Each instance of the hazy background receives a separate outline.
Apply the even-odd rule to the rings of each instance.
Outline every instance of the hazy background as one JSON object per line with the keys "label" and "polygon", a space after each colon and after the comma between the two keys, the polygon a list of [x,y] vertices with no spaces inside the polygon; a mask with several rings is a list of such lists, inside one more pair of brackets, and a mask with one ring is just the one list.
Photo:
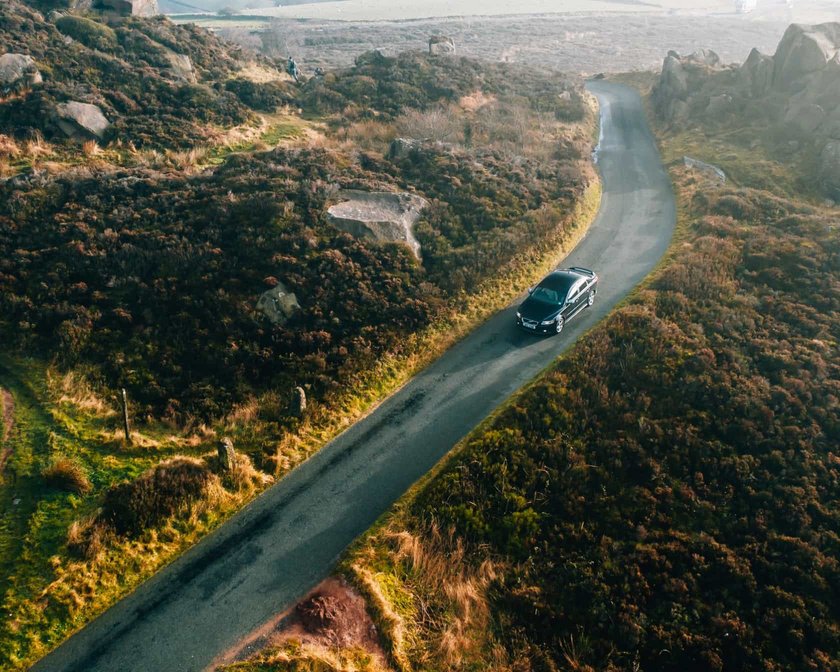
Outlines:
{"label": "hazy background", "polygon": [[[175,16],[176,21],[197,23],[247,47],[281,59],[293,54],[306,75],[318,67],[330,68],[351,65],[358,54],[377,48],[386,53],[427,49],[429,35],[441,34],[453,37],[459,54],[497,61],[513,61],[572,72],[595,73],[658,68],[669,49],[687,54],[699,48],[712,48],[727,62],[743,62],[752,47],[771,54],[790,22],[810,23],[840,19],[840,0],[759,0],[755,12],[736,14],[734,0],[460,0],[430,0],[422,4],[405,0],[355,0],[289,3],[275,8],[269,0],[182,0],[216,7],[225,5],[224,15],[195,13]],[[231,4],[238,2],[252,8],[237,10]],[[173,0],[161,0],[166,9]],[[270,7],[253,8],[259,2]]]}

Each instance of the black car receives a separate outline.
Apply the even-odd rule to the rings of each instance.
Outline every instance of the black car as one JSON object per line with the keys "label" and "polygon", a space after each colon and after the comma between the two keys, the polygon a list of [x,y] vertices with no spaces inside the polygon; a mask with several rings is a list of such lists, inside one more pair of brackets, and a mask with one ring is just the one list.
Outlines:
{"label": "black car", "polygon": [[529,289],[529,297],[520,305],[516,314],[517,324],[526,331],[539,334],[561,333],[565,323],[579,312],[593,304],[597,288],[598,277],[593,271],[578,267],[572,267],[565,269],[559,269],[549,274],[535,287]]}

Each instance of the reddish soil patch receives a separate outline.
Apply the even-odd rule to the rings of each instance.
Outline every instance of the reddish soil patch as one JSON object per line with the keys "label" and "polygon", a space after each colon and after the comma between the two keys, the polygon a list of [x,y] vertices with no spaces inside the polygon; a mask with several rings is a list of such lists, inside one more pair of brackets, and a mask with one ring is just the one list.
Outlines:
{"label": "reddish soil patch", "polygon": [[12,448],[8,443],[9,438],[14,425],[14,400],[10,392],[4,389],[0,388],[0,406],[2,406],[3,427],[2,436],[0,439],[0,474],[2,472],[8,459],[11,455]]}
{"label": "reddish soil patch", "polygon": [[279,646],[291,639],[307,644],[319,645],[328,648],[359,646],[380,660],[383,667],[387,669],[387,657],[380,644],[377,631],[367,611],[364,598],[341,577],[330,577],[320,584],[293,608],[281,614],[255,631],[217,659],[213,666],[246,660],[265,649]]}

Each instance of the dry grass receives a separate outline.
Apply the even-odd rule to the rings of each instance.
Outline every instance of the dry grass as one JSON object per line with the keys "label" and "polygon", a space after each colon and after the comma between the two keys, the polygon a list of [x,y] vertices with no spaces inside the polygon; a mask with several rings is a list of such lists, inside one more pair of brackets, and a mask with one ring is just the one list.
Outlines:
{"label": "dry grass", "polygon": [[234,463],[230,471],[223,470],[216,453],[203,456],[206,463],[210,465],[214,472],[220,477],[222,486],[228,491],[241,495],[252,495],[274,482],[274,477],[255,468],[249,456],[241,453],[236,453]]}
{"label": "dry grass", "polygon": [[0,178],[4,178],[9,177],[15,174],[16,170],[12,165],[7,157],[0,156]]}
{"label": "dry grass", "polygon": [[355,144],[358,148],[369,151],[385,152],[393,139],[397,136],[397,131],[393,125],[374,120],[362,120],[351,124],[342,129],[342,138]]}
{"label": "dry grass", "polygon": [[166,150],[163,156],[163,162],[164,166],[174,168],[189,173],[191,169],[198,167],[205,162],[209,152],[207,147],[196,146],[186,150]]}
{"label": "dry grass", "polygon": [[44,139],[40,131],[35,131],[30,139],[24,142],[24,156],[28,157],[32,159],[37,159],[52,155],[54,153],[52,147]]}
{"label": "dry grass", "polygon": [[310,643],[302,644],[291,640],[280,648],[264,652],[254,659],[221,667],[219,672],[268,672],[284,670],[293,670],[297,672],[385,672],[385,668],[380,665],[376,658],[362,648],[330,649],[320,645]]}
{"label": "dry grass", "polygon": [[270,67],[266,65],[250,61],[231,77],[236,78],[247,79],[255,83],[266,83],[276,81],[293,81],[293,78],[285,72]]}
{"label": "dry grass", "polygon": [[464,96],[458,101],[458,105],[466,112],[474,112],[496,101],[497,100],[495,96],[485,94],[482,90],[478,90],[470,94]]}
{"label": "dry grass", "polygon": [[424,141],[446,142],[457,143],[463,142],[464,119],[461,110],[452,105],[439,105],[426,110],[409,110],[395,120],[396,130],[399,136]]}
{"label": "dry grass", "polygon": [[22,150],[17,142],[11,137],[0,133],[0,157],[12,158],[13,159],[17,158],[22,154]]}
{"label": "dry grass", "polygon": [[47,368],[47,384],[52,396],[59,405],[67,404],[88,414],[103,418],[112,416],[116,414],[115,408],[95,393],[88,380],[80,373],[76,371],[69,371],[61,374],[55,367]]}
{"label": "dry grass", "polygon": [[[420,533],[406,531],[392,521],[390,525],[369,539],[367,546],[356,553],[349,571],[372,605],[377,620],[391,647],[390,653],[395,664],[402,670],[428,669],[467,670],[479,661],[496,658],[499,670],[507,666],[490,634],[490,611],[487,590],[499,574],[496,564],[488,558],[478,560],[467,558],[462,542],[450,532],[442,533],[434,523]],[[390,571],[376,571],[381,566],[389,567]]]}
{"label": "dry grass", "polygon": [[60,456],[55,459],[41,472],[41,476],[49,486],[79,494],[85,494],[91,491],[92,485],[85,470],[77,461],[65,456]]}
{"label": "dry grass", "polygon": [[82,145],[82,153],[87,157],[93,157],[97,156],[101,153],[101,149],[98,143],[94,140],[86,140]]}
{"label": "dry grass", "polygon": [[67,537],[67,548],[72,556],[92,562],[98,560],[102,554],[114,539],[114,535],[111,528],[97,520],[95,515],[79,521],[74,521],[69,527]]}

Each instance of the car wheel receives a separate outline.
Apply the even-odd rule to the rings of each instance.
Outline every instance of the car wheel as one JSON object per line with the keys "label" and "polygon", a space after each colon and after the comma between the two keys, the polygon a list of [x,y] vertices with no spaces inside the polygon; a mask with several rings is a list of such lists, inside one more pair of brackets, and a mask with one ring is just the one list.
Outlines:
{"label": "car wheel", "polygon": [[557,334],[561,333],[563,329],[564,325],[564,318],[561,316],[559,316],[555,324],[555,330]]}
{"label": "car wheel", "polygon": [[591,307],[594,303],[595,297],[595,293],[594,291],[590,291],[590,292],[587,299],[587,307]]}

